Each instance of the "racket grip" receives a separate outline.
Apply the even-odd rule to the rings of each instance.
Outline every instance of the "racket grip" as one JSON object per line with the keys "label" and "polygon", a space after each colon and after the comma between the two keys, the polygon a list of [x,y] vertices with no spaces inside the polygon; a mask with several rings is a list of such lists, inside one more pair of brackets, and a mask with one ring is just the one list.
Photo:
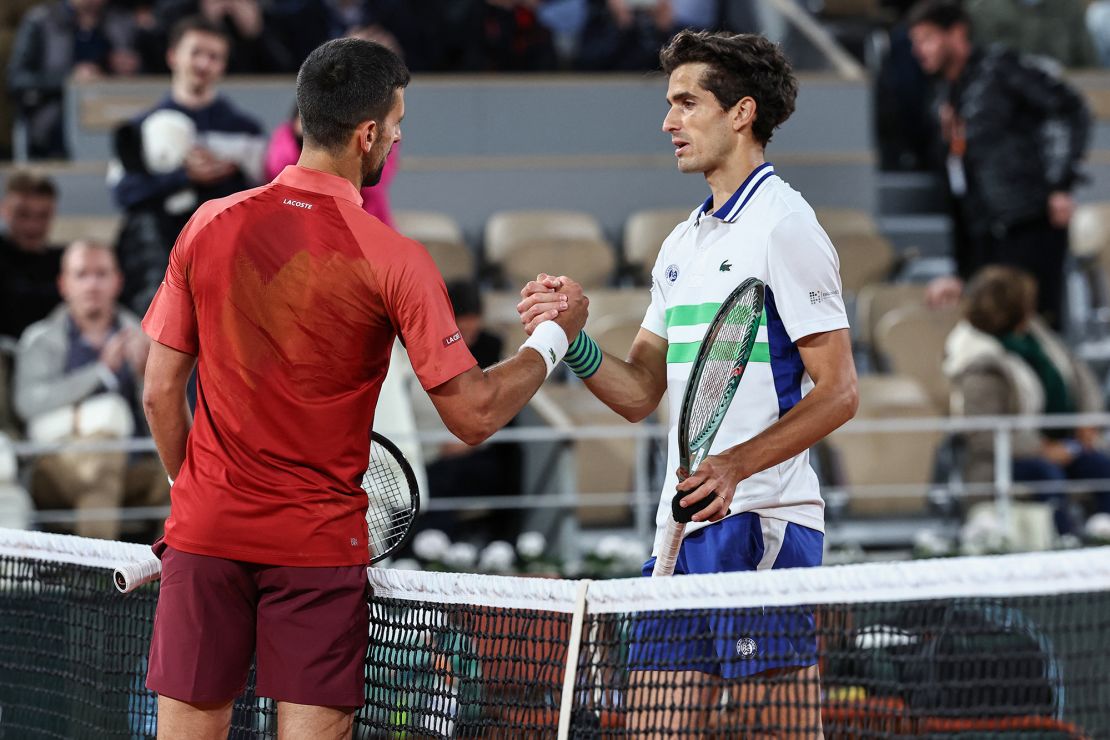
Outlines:
{"label": "racket grip", "polygon": [[113,575],[113,581],[117,589],[122,593],[129,593],[148,583],[158,580],[161,574],[161,561],[155,557],[147,560],[125,564],[115,568]]}
{"label": "racket grip", "polygon": [[677,558],[682,542],[686,524],[672,520],[667,525],[659,553],[653,568],[652,577],[665,577],[673,575]]}

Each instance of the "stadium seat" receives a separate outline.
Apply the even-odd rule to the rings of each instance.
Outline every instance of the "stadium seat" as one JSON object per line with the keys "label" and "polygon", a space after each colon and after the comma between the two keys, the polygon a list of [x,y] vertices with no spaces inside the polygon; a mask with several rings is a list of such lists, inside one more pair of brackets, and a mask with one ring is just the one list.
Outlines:
{"label": "stadium seat", "polygon": [[[586,291],[590,302],[587,330],[599,343],[598,334],[608,334],[611,327],[632,324],[639,326],[650,302],[650,292],[643,288],[599,288]],[[516,308],[521,299],[519,290],[496,290],[483,292],[483,314],[486,329],[500,336],[504,343],[504,354],[511,357],[526,337]],[[630,344],[621,348],[617,339],[606,339],[612,346],[604,348],[623,358]]]}
{"label": "stadium seat", "polygon": [[116,214],[108,216],[57,216],[53,223],[49,239],[51,243],[64,245],[80,239],[90,239],[110,245],[114,245],[118,235],[122,218]]}
{"label": "stadium seat", "polygon": [[659,208],[638,211],[631,214],[625,222],[623,233],[623,257],[632,276],[639,282],[647,282],[653,265],[663,242],[675,227],[690,216],[691,208]]}
{"label": "stadium seat", "polygon": [[830,236],[839,256],[841,278],[846,297],[855,296],[864,286],[886,280],[890,275],[896,264],[896,256],[894,248],[888,239],[878,234],[856,233],[850,234],[842,233]]}
{"label": "stadium seat", "polygon": [[835,236],[844,234],[855,235],[861,234],[874,235],[879,234],[879,228],[873,216],[866,211],[858,209],[832,208],[819,208],[814,209],[819,222],[828,234],[836,241]]}
{"label": "stadium seat", "polygon": [[855,338],[857,349],[865,352],[873,367],[882,368],[882,364],[875,351],[874,342],[876,328],[881,319],[889,313],[904,306],[924,306],[925,285],[921,283],[872,283],[861,288],[857,296],[854,326]]}
{"label": "stadium seat", "polygon": [[609,315],[590,323],[589,333],[602,350],[622,359],[626,358],[634,340],[638,334],[643,316]]}
{"label": "stadium seat", "polygon": [[[591,493],[627,493],[635,490],[636,478],[636,440],[630,437],[581,440],[572,443],[575,456],[573,467],[577,489],[587,501]],[[533,408],[541,409],[545,407],[558,409],[558,418],[548,419],[553,426],[569,423],[572,427],[632,425],[600,402],[582,383],[547,383],[537,393]],[[612,526],[629,524],[633,518],[631,505],[607,504],[577,509],[577,519],[583,526]]]}
{"label": "stadium seat", "polygon": [[957,309],[929,309],[922,306],[905,306],[887,314],[877,324],[874,337],[876,350],[892,372],[913,377],[924,387],[934,408],[934,412],[945,413],[949,407],[949,384],[942,370],[945,341],[958,320],[959,314]]}
{"label": "stadium seat", "polygon": [[444,213],[428,211],[402,210],[394,213],[394,221],[398,232],[423,244],[435,262],[445,281],[473,279],[475,274],[475,258],[471,249],[467,246],[461,229],[456,221],[450,216]]}
{"label": "stadium seat", "polygon": [[[866,432],[852,433],[837,431],[828,438],[828,447],[836,457],[838,470],[849,493],[847,512],[854,515],[903,515],[924,512],[928,490],[932,478],[936,451],[944,436],[939,431],[889,432]],[[924,387],[914,378],[903,375],[864,375],[859,378],[860,403],[856,418],[865,420],[936,416],[937,410]],[[853,493],[852,486],[878,486],[882,485],[914,487],[884,495]]]}
{"label": "stadium seat", "polygon": [[614,250],[604,238],[600,224],[592,215],[583,212],[530,210],[526,211],[504,211],[493,214],[487,222],[485,232],[485,258],[489,264],[498,268],[509,287],[516,287],[542,273],[569,275],[587,287],[607,285],[616,265]]}

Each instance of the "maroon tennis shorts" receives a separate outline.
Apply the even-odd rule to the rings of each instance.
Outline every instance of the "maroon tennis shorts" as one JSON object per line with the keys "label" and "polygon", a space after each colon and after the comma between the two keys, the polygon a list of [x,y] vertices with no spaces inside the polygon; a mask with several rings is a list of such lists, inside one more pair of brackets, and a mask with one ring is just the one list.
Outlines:
{"label": "maroon tennis shorts", "polygon": [[369,643],[369,587],[365,566],[325,567],[291,567],[254,564],[186,553],[166,546],[161,555],[162,573],[149,659],[147,687],[161,695],[189,703],[224,703],[238,696],[245,688],[252,655],[257,654],[257,695],[305,705],[355,708],[364,705],[364,665]]}

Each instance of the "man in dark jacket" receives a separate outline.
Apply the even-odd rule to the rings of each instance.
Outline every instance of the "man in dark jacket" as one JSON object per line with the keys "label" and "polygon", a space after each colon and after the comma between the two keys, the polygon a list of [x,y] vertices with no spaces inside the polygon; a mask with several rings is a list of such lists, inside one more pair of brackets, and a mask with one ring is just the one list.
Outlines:
{"label": "man in dark jacket", "polygon": [[127,212],[117,248],[124,279],[123,302],[135,313],[144,313],[163,277],[174,240],[196,208],[206,200],[223,197],[260,183],[265,139],[260,125],[218,93],[218,85],[224,74],[230,45],[223,29],[199,16],[181,19],[171,30],[167,58],[173,74],[171,92],[150,111],[120,127],[115,137],[117,159],[110,168],[109,179],[116,203]]}
{"label": "man in dark jacket", "polygon": [[1071,191],[1079,179],[1079,164],[1087,146],[1090,120],[1083,98],[1039,58],[1023,56],[1000,47],[978,48],[972,44],[969,15],[954,0],[924,0],[911,10],[908,23],[914,52],[926,73],[940,78],[938,112],[945,151],[948,186],[954,200],[955,256],[961,280],[985,265],[995,263],[1015,265],[1039,277],[1039,311],[1054,326],[1059,328],[1069,224],[1075,206]]}

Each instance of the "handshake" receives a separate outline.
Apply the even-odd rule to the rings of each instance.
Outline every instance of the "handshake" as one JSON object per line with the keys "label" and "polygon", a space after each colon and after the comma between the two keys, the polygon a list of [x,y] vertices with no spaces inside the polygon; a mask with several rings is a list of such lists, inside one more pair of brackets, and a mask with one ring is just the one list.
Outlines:
{"label": "handshake", "polygon": [[581,285],[565,276],[552,276],[540,273],[534,281],[529,281],[521,291],[522,301],[516,306],[522,323],[527,334],[531,336],[536,327],[547,321],[554,321],[565,332],[568,342],[573,343],[585,324],[588,316],[589,299],[585,296]]}

